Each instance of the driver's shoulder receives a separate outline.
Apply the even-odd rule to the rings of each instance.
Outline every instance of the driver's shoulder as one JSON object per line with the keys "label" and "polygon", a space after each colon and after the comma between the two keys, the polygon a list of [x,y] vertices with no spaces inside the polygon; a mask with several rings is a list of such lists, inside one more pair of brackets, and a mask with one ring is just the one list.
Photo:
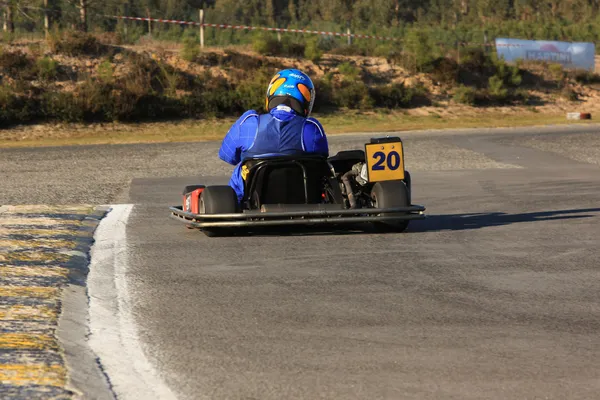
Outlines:
{"label": "driver's shoulder", "polygon": [[315,132],[316,133],[324,136],[325,135],[325,131],[322,125],[316,118],[312,117],[308,117],[307,119],[306,117],[305,129],[314,130]]}
{"label": "driver's shoulder", "polygon": [[240,127],[241,126],[248,123],[249,122],[254,122],[254,120],[258,120],[259,116],[258,112],[254,110],[248,110],[238,119],[237,123]]}

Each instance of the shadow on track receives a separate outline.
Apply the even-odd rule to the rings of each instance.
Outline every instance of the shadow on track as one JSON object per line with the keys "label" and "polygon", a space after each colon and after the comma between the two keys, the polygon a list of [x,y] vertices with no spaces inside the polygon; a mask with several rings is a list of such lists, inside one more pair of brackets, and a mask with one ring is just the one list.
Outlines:
{"label": "shadow on track", "polygon": [[409,232],[420,232],[451,231],[470,230],[521,223],[589,218],[596,216],[590,213],[595,213],[600,212],[600,208],[590,208],[586,209],[578,209],[538,212],[514,214],[509,214],[500,212],[486,213],[462,214],[434,215],[429,215],[427,219],[413,222],[409,227]]}
{"label": "shadow on track", "polygon": [[[527,223],[560,220],[569,220],[595,217],[594,213],[600,213],[600,208],[590,208],[586,209],[577,209],[511,214],[501,212],[439,215],[428,215],[426,220],[412,220],[405,234],[447,231],[475,230],[490,227],[509,225],[517,223]],[[241,230],[230,236],[249,236],[258,237],[281,236],[334,236],[381,234],[390,235],[395,233],[385,233],[377,232],[370,224],[360,224],[326,228],[306,227],[280,228],[266,228],[247,230]]]}

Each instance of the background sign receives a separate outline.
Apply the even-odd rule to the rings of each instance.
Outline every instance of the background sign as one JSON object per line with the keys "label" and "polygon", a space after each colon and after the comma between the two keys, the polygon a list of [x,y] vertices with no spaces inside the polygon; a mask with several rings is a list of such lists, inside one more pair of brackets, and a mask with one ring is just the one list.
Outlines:
{"label": "background sign", "polygon": [[582,69],[594,71],[595,67],[595,45],[591,43],[580,42],[578,43],[550,41],[539,41],[498,38],[496,42],[497,55],[504,58],[508,62],[513,62],[519,59],[528,60],[536,60],[562,64],[564,68],[575,69]]}

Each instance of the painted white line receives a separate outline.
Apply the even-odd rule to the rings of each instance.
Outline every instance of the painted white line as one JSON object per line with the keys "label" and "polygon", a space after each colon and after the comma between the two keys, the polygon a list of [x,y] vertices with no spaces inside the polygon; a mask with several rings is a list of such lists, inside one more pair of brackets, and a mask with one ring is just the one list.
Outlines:
{"label": "painted white line", "polygon": [[127,282],[128,254],[126,235],[127,222],[134,205],[112,205],[108,214],[100,223],[94,235],[95,242],[91,249],[91,260],[88,278],[88,291],[90,302],[90,346],[95,353],[112,386],[113,391],[119,399],[176,399],[176,397],[162,380],[145,355],[137,334],[137,329],[132,312],[132,304]]}

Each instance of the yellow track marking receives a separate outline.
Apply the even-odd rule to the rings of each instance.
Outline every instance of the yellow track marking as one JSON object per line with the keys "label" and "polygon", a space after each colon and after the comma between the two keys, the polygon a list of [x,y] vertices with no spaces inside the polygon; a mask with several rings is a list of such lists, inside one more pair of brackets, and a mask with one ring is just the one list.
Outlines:
{"label": "yellow track marking", "polygon": [[88,205],[62,206],[36,205],[19,205],[17,206],[6,206],[5,214],[18,213],[38,213],[46,213],[69,214],[74,214],[79,213],[86,214],[93,210],[93,207]]}
{"label": "yellow track marking", "polygon": [[33,306],[14,305],[10,306],[0,306],[0,320],[41,320],[50,320],[55,321],[58,316],[57,310],[46,306]]}
{"label": "yellow track marking", "polygon": [[22,297],[39,298],[48,299],[56,297],[57,298],[59,294],[59,289],[52,287],[29,287],[7,286],[0,286],[0,297]]}
{"label": "yellow track marking", "polygon": [[4,239],[0,239],[0,247],[17,249],[22,248],[30,248],[34,249],[45,248],[50,248],[54,249],[61,248],[71,249],[75,247],[75,242],[63,239],[43,238],[37,238],[33,239],[21,240]]}
{"label": "yellow track marking", "polygon": [[57,347],[56,339],[50,336],[38,334],[26,334],[9,333],[5,334],[0,334],[0,349],[10,349],[33,350],[42,350],[53,349]]}
{"label": "yellow track marking", "polygon": [[[75,230],[62,226],[52,226],[51,228],[43,229],[26,229],[4,228],[0,225],[0,237],[11,234],[16,235],[22,235],[34,237],[39,238],[50,238],[58,236],[75,236],[78,232]],[[69,225],[75,225],[74,223]]]}
{"label": "yellow track marking", "polygon": [[0,218],[0,226],[9,225],[32,226],[48,226],[49,229],[51,229],[56,225],[62,223],[69,224],[67,223],[75,224],[75,223],[79,224],[79,221],[72,221],[56,219],[47,217],[33,218],[2,217],[4,218]]}
{"label": "yellow track marking", "polygon": [[25,262],[42,262],[49,263],[54,262],[59,263],[68,261],[69,256],[65,254],[55,253],[51,252],[37,251],[27,251],[25,252],[14,252],[6,254],[0,254],[0,262],[12,263]]}
{"label": "yellow track marking", "polygon": [[0,365],[0,383],[3,385],[12,385],[16,386],[35,385],[55,386],[62,387],[66,384],[66,370],[63,366],[57,365],[29,364],[31,365],[10,364]]}
{"label": "yellow track marking", "polygon": [[29,277],[52,278],[66,277],[69,273],[69,269],[62,267],[52,267],[42,266],[38,267],[34,266],[29,266],[25,267],[19,266],[2,266],[0,269],[0,277]]}

